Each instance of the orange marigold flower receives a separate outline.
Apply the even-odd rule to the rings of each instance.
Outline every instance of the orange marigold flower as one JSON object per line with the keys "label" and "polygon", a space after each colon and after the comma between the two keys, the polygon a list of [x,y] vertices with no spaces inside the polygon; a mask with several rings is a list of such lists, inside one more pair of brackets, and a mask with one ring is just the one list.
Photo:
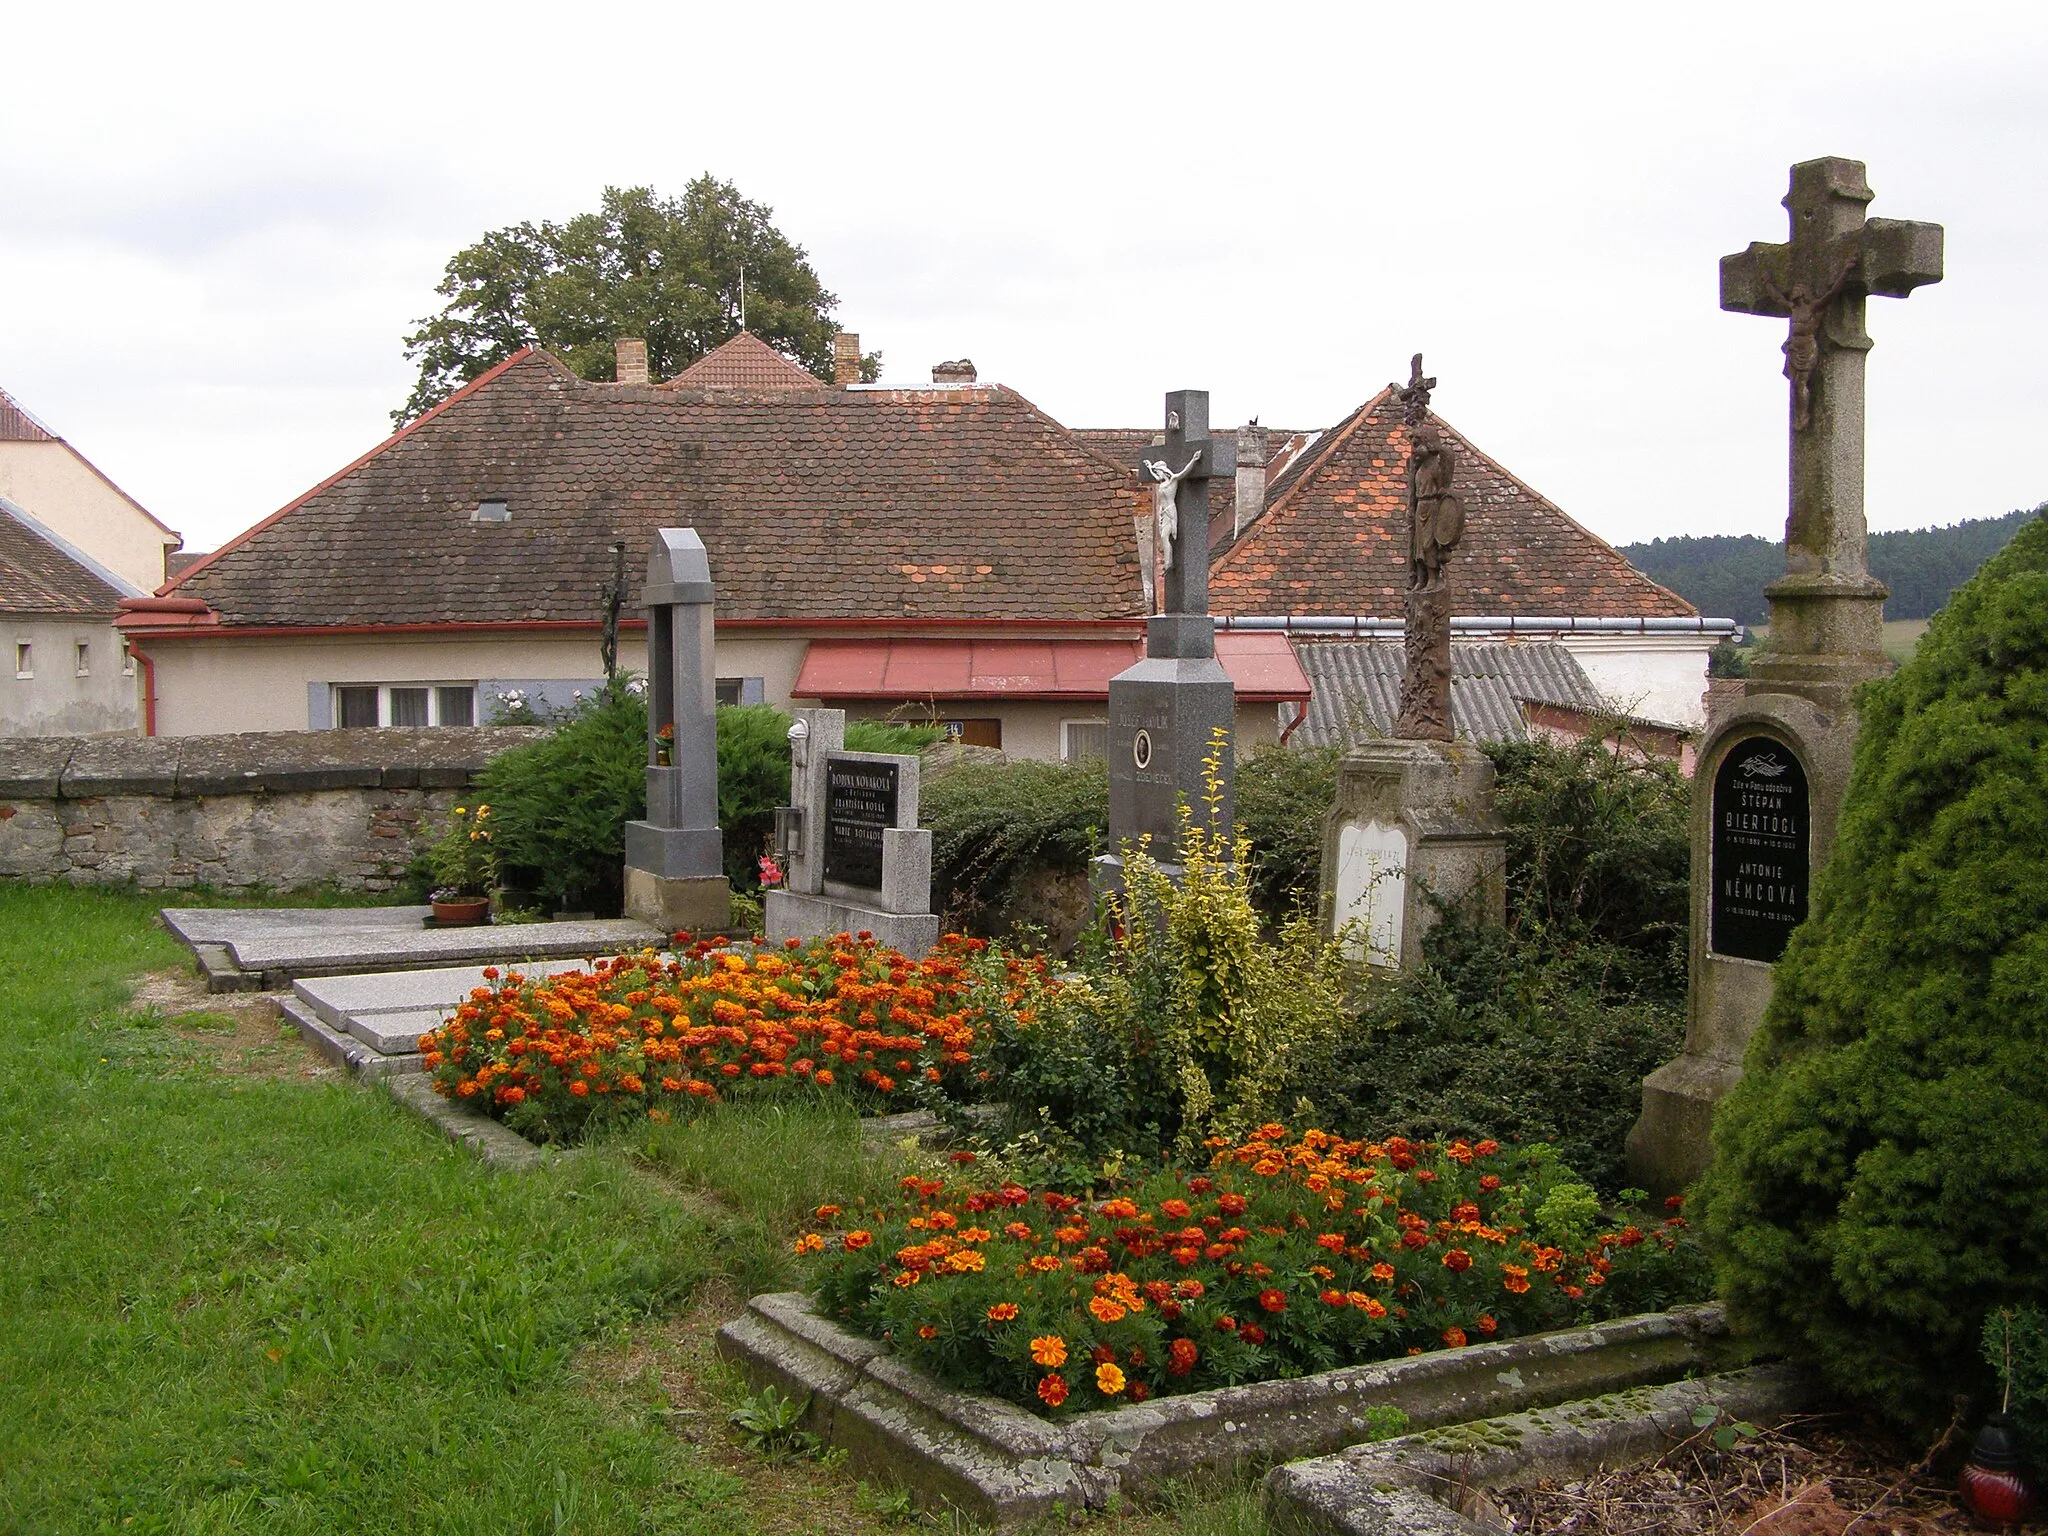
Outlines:
{"label": "orange marigold flower", "polygon": [[1191,1209],[1186,1201],[1176,1198],[1171,1198],[1161,1202],[1160,1211],[1169,1218],[1176,1220],[1185,1220],[1191,1213]]}
{"label": "orange marigold flower", "polygon": [[1030,1260],[1028,1265],[1031,1269],[1040,1273],[1049,1273],[1062,1267],[1060,1259],[1055,1255],[1041,1254]]}
{"label": "orange marigold flower", "polygon": [[1462,1328],[1452,1326],[1445,1329],[1441,1335],[1442,1341],[1447,1347],[1458,1348],[1466,1346],[1468,1342],[1467,1336]]}
{"label": "orange marigold flower", "polygon": [[919,1338],[925,1340],[935,1339],[938,1331],[935,1325],[927,1323],[920,1326],[917,1331]]}
{"label": "orange marigold flower", "polygon": [[867,1247],[873,1240],[872,1233],[865,1230],[855,1230],[846,1233],[842,1241],[845,1248],[849,1250],[857,1250]]}
{"label": "orange marigold flower", "polygon": [[1333,1289],[1325,1289],[1319,1293],[1319,1299],[1325,1304],[1334,1308],[1341,1308],[1348,1305],[1348,1298],[1344,1292]]}
{"label": "orange marigold flower", "polygon": [[588,1084],[584,1081],[579,1079],[571,1082],[568,1086],[568,1091],[572,1096],[581,1097],[587,1096],[589,1091]]}
{"label": "orange marigold flower", "polygon": [[835,1204],[825,1204],[816,1208],[815,1219],[822,1221],[831,1220],[841,1213],[842,1207]]}
{"label": "orange marigold flower", "polygon": [[1369,1273],[1373,1279],[1384,1283],[1392,1281],[1395,1276],[1395,1270],[1390,1263],[1382,1261],[1375,1264]]}
{"label": "orange marigold flower", "polygon": [[1521,1294],[1527,1292],[1530,1286],[1527,1269],[1521,1266],[1511,1265],[1502,1265],[1504,1289],[1513,1294]]}
{"label": "orange marigold flower", "polygon": [[1127,1384],[1125,1374],[1116,1364],[1104,1363],[1096,1366],[1095,1379],[1097,1388],[1104,1396],[1113,1396],[1122,1393]]}
{"label": "orange marigold flower", "polygon": [[1120,1320],[1127,1315],[1127,1308],[1105,1296],[1097,1296],[1090,1301],[1088,1309],[1102,1323],[1112,1323]]}
{"label": "orange marigold flower", "polygon": [[921,1273],[916,1270],[905,1270],[900,1272],[894,1277],[893,1284],[899,1288],[907,1288],[917,1285],[921,1279]]}
{"label": "orange marigold flower", "polygon": [[1031,1340],[1031,1355],[1035,1363],[1048,1367],[1057,1367],[1064,1364],[1068,1356],[1067,1347],[1063,1338],[1055,1333],[1036,1337]]}
{"label": "orange marigold flower", "polygon": [[1346,1245],[1346,1241],[1343,1235],[1339,1233],[1322,1233],[1316,1239],[1317,1245],[1333,1253],[1342,1252]]}
{"label": "orange marigold flower", "polygon": [[820,1234],[810,1233],[797,1238],[793,1250],[799,1255],[807,1255],[821,1251],[825,1245],[825,1240]]}
{"label": "orange marigold flower", "polygon": [[1065,1402],[1069,1394],[1069,1388],[1063,1377],[1056,1373],[1048,1375],[1041,1380],[1036,1389],[1038,1397],[1050,1407],[1056,1408]]}
{"label": "orange marigold flower", "polygon": [[1004,1227],[1005,1234],[1011,1238],[1020,1241],[1030,1241],[1033,1237],[1033,1231],[1027,1224],[1020,1222],[1011,1222]]}
{"label": "orange marigold flower", "polygon": [[1016,1304],[1008,1302],[1000,1302],[988,1307],[986,1315],[989,1321],[996,1322],[1006,1322],[1015,1319],[1019,1314],[1019,1309]]}
{"label": "orange marigold flower", "polygon": [[1481,1333],[1489,1336],[1495,1333],[1498,1328],[1497,1320],[1490,1314],[1482,1314],[1475,1324]]}

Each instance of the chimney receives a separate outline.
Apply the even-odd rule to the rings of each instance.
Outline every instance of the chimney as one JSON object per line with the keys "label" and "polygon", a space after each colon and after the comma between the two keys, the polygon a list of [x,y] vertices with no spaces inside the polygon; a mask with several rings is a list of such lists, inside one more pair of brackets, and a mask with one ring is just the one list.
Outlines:
{"label": "chimney", "polygon": [[1265,431],[1255,419],[1237,430],[1237,463],[1234,488],[1233,540],[1263,513],[1265,502],[1268,457]]}
{"label": "chimney", "polygon": [[975,364],[965,358],[936,364],[932,367],[932,380],[935,385],[963,386],[976,384],[978,376]]}
{"label": "chimney", "polygon": [[615,338],[615,381],[620,384],[648,385],[650,379],[646,340],[637,338]]}
{"label": "chimney", "polygon": [[833,352],[834,384],[842,387],[860,383],[862,379],[862,357],[858,333],[839,332],[833,337]]}

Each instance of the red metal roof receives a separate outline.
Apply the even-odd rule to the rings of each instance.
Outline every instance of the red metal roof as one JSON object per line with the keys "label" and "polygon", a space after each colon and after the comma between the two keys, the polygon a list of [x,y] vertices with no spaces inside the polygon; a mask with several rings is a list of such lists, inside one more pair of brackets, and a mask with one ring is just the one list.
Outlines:
{"label": "red metal roof", "polygon": [[[1143,644],[1135,637],[1033,641],[978,639],[811,640],[792,695],[806,699],[1107,699],[1109,680],[1141,657]],[[1244,701],[1307,700],[1310,686],[1285,636],[1277,633],[1226,633],[1216,636],[1217,655]]]}

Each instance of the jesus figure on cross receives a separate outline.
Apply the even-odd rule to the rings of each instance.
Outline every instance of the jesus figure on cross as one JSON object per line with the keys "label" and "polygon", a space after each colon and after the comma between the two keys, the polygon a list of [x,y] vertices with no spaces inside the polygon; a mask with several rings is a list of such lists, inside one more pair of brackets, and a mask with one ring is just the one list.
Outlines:
{"label": "jesus figure on cross", "polygon": [[1178,487],[1201,459],[1197,452],[1179,473],[1170,472],[1166,461],[1144,460],[1143,469],[1156,482],[1153,488],[1155,535],[1158,551],[1158,567],[1162,578],[1174,563],[1174,552],[1179,533],[1178,500]]}

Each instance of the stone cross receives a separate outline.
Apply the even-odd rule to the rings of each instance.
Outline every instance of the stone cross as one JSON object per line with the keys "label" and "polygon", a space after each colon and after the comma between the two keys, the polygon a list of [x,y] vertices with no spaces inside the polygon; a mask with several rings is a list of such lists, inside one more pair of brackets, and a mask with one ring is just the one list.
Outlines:
{"label": "stone cross", "polygon": [[[1785,371],[1790,391],[1790,503],[1786,534],[1787,576],[1772,588],[1773,596],[1832,596],[1863,600],[1878,615],[1885,590],[1868,572],[1864,497],[1864,359],[1872,344],[1865,328],[1866,296],[1902,297],[1943,277],[1943,229],[1939,224],[1865,217],[1872,196],[1862,162],[1832,157],[1795,164],[1784,201],[1792,237],[1783,244],[1752,243],[1746,250],[1720,259],[1721,308],[1788,319]],[[1774,603],[1772,651],[1783,652],[1811,639],[1819,652],[1836,649],[1825,635],[1782,635]]]}
{"label": "stone cross", "polygon": [[[1237,457],[1234,437],[1212,438],[1209,429],[1209,404],[1207,391],[1185,390],[1167,394],[1164,442],[1147,449],[1141,464],[1141,477],[1154,491],[1154,569],[1164,576],[1157,584],[1164,614],[1207,615],[1209,481],[1233,476]],[[1213,655],[1213,637],[1207,650],[1173,651],[1170,655]],[[1208,628],[1188,625],[1189,631]]]}

